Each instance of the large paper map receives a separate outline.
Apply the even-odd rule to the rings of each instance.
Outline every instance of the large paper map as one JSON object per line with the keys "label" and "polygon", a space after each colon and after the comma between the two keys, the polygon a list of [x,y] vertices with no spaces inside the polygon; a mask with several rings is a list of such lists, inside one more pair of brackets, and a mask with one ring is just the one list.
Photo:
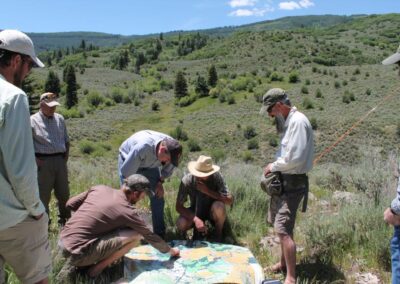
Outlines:
{"label": "large paper map", "polygon": [[256,260],[251,252],[247,248],[231,245],[196,241],[192,243],[185,241],[172,241],[171,246],[177,246],[181,251],[181,257],[177,259],[171,259],[168,254],[162,254],[149,245],[142,246],[132,249],[129,253],[125,255],[124,264],[124,278],[129,283],[203,283],[261,283],[264,275],[261,267]]}

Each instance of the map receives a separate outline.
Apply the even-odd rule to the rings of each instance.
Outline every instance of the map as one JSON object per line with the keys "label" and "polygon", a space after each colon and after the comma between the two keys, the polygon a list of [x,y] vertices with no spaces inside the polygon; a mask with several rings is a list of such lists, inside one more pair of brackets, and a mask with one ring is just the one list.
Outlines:
{"label": "map", "polygon": [[225,244],[196,241],[192,242],[186,241],[172,241],[169,245],[180,248],[181,256],[178,258],[170,258],[169,254],[164,254],[159,252],[150,245],[140,246],[133,249],[125,255],[124,264],[124,273],[125,283],[163,283],[167,284],[172,283],[238,283],[261,283],[264,277],[262,269],[249,249],[243,247]]}

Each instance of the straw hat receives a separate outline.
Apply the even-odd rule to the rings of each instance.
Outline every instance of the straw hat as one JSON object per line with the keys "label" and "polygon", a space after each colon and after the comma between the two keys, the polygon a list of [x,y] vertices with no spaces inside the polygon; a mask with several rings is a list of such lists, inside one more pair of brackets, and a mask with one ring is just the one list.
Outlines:
{"label": "straw hat", "polygon": [[206,177],[211,175],[219,171],[220,167],[216,165],[213,165],[211,157],[200,155],[197,161],[190,161],[188,164],[188,169],[191,174],[197,177]]}

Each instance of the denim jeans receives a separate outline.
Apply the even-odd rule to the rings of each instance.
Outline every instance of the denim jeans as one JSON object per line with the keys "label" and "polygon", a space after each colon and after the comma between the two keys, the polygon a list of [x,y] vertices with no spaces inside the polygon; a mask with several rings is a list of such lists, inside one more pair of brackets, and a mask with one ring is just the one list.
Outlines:
{"label": "denim jeans", "polygon": [[391,253],[392,267],[392,284],[400,284],[400,226],[395,226],[394,229],[394,234],[390,244]]}

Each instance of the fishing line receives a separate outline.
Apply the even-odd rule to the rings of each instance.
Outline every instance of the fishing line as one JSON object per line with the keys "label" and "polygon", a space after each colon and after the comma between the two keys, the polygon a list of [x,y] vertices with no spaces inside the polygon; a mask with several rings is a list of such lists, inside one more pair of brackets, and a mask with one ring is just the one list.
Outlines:
{"label": "fishing line", "polygon": [[321,158],[330,152],[343,140],[348,136],[353,129],[354,129],[372,113],[382,104],[386,101],[394,96],[400,89],[400,87],[391,93],[384,97],[382,101],[381,101],[374,107],[370,110],[356,122],[345,132],[331,145],[323,150],[314,160],[313,163],[314,166],[318,163]]}

